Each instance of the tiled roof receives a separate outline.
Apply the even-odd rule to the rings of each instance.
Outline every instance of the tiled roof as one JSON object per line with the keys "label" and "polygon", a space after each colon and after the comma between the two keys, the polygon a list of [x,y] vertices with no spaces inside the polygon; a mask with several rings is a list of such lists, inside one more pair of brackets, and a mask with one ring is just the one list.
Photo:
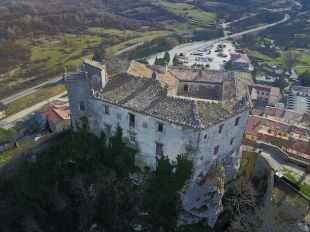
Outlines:
{"label": "tiled roof", "polygon": [[217,83],[222,83],[225,79],[234,78],[234,72],[229,71],[209,70],[197,70],[189,69],[183,68],[185,69],[175,68],[169,68],[170,71],[179,81],[194,82]]}
{"label": "tiled roof", "polygon": [[283,132],[290,133],[291,131],[291,125],[283,122],[277,121],[276,129],[278,129],[278,130]]}
{"label": "tiled roof", "polygon": [[251,62],[247,55],[246,54],[234,53],[229,54],[231,55],[231,58],[233,62],[242,63],[251,63]]}
{"label": "tiled roof", "polygon": [[43,113],[47,119],[54,123],[55,124],[57,124],[63,121],[64,120],[70,120],[71,118],[69,112],[70,108],[69,105],[54,105],[44,108],[38,110],[37,112]]}
{"label": "tiled roof", "polygon": [[305,112],[303,117],[302,122],[304,122],[309,123],[310,121],[310,113]]}
{"label": "tiled roof", "polygon": [[258,132],[260,129],[261,120],[260,119],[255,117],[249,116],[248,119],[245,131],[245,134],[248,134],[256,136],[258,135]]}
{"label": "tiled roof", "polygon": [[[270,93],[271,96],[275,96],[279,97],[280,95],[280,89],[276,87],[274,87],[263,85],[256,84],[255,86],[254,84],[254,87],[257,91],[261,91]],[[253,91],[252,92],[253,94]]]}
{"label": "tiled roof", "polygon": [[106,66],[108,75],[110,76],[114,75],[118,73],[122,73],[127,72],[130,68],[132,64],[130,61],[103,61],[101,64]]}
{"label": "tiled roof", "polygon": [[271,96],[275,96],[279,97],[280,95],[280,89],[276,87],[271,87],[270,90],[270,94]]}
{"label": "tiled roof", "polygon": [[271,107],[272,106],[267,106],[265,107],[265,111],[264,113],[269,116],[273,116],[278,118],[282,118],[283,117],[286,110],[281,108]]}
{"label": "tiled roof", "polygon": [[0,101],[0,112],[6,110],[7,108],[7,106],[6,106],[2,103]]}
{"label": "tiled roof", "polygon": [[310,93],[310,87],[307,87],[294,85],[290,87],[292,88],[291,89],[295,91],[307,93]]}
{"label": "tiled roof", "polygon": [[104,64],[103,64],[99,62],[94,61],[89,59],[84,59],[84,62],[82,63],[87,64],[95,68],[102,70],[106,69],[105,68]]}
{"label": "tiled roof", "polygon": [[108,82],[103,90],[97,92],[95,97],[104,101],[148,115],[167,121],[187,127],[199,129],[210,126],[214,123],[217,123],[239,112],[246,110],[249,106],[241,99],[231,99],[225,102],[211,103],[207,101],[197,100],[167,95],[168,88],[162,86],[159,80],[145,78],[133,76],[126,73],[122,73],[117,75]]}
{"label": "tiled roof", "polygon": [[253,115],[259,116],[263,116],[263,111],[257,109],[253,109],[252,112]]}
{"label": "tiled roof", "polygon": [[303,117],[303,113],[298,112],[291,110],[286,110],[284,114],[283,118],[291,120],[294,120],[299,122],[301,121]]}
{"label": "tiled roof", "polygon": [[271,128],[277,128],[277,122],[272,120],[269,120],[269,118],[266,122],[266,126],[270,127]]}
{"label": "tiled roof", "polygon": [[254,87],[257,91],[270,92],[270,88],[272,88],[270,86],[260,85],[256,84],[255,86],[254,84]]}

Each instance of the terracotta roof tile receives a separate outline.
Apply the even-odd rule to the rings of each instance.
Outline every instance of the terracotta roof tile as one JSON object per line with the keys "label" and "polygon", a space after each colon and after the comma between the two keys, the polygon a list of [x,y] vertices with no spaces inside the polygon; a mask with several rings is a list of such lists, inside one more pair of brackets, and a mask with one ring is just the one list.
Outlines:
{"label": "terracotta roof tile", "polygon": [[231,58],[233,62],[244,63],[251,63],[251,62],[247,55],[246,54],[234,53],[229,54],[231,55]]}
{"label": "terracotta roof tile", "polygon": [[252,135],[257,136],[260,129],[261,121],[260,119],[255,117],[249,116],[248,119],[245,131],[245,134],[249,134]]}

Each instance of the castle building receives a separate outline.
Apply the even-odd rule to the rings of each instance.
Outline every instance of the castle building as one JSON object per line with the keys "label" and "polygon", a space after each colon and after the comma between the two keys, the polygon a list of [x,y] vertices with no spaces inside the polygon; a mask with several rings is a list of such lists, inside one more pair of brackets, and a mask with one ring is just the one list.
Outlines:
{"label": "castle building", "polygon": [[203,218],[207,218],[209,226],[213,226],[221,210],[221,199],[223,195],[224,184],[235,177],[240,164],[241,154],[241,143],[251,105],[247,86],[251,84],[252,78],[246,73],[238,72],[168,68],[167,73],[157,73],[137,62],[113,62],[100,63],[84,59],[82,72],[70,75],[64,74],[64,78],[68,93],[72,120],[77,120],[82,116],[87,116],[91,132],[99,136],[100,132],[104,131],[108,136],[113,133],[117,125],[122,126],[124,138],[129,146],[139,148],[139,152],[136,156],[136,164],[141,167],[147,166],[154,170],[156,169],[156,157],[167,156],[172,160],[176,159],[177,155],[189,152],[194,162],[194,168],[190,182],[180,193],[182,204],[185,211],[180,217],[180,224],[187,224],[194,223]]}

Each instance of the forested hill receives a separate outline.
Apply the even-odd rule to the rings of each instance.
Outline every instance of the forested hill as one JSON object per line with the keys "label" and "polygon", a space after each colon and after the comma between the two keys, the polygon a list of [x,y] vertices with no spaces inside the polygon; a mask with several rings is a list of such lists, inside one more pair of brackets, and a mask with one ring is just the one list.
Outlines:
{"label": "forested hill", "polygon": [[64,133],[60,140],[65,142],[60,143],[55,140],[53,146],[42,152],[38,152],[41,148],[36,148],[27,154],[11,160],[0,172],[0,231],[53,231],[57,232],[88,231],[107,231],[111,232],[118,231],[131,232],[138,225],[153,231],[160,231],[160,227],[166,231],[175,231],[180,202],[178,191],[181,190],[186,180],[190,178],[192,166],[192,162],[187,159],[185,155],[179,155],[175,163],[164,157],[158,160],[158,167],[156,172],[152,172],[146,168],[142,172],[134,166],[134,156],[137,151],[126,147],[122,137],[122,129],[118,127],[114,136],[110,137],[108,141],[103,132],[100,138],[88,132],[88,128],[79,128],[78,132]]}
{"label": "forested hill", "polygon": [[2,1],[0,8],[0,64],[1,74],[15,67],[19,64],[27,65],[31,52],[29,45],[29,39],[38,37],[42,35],[52,36],[61,33],[82,33],[89,27],[98,27],[139,30],[142,24],[136,20],[126,18],[107,12],[104,4],[100,1],[95,0],[93,1],[49,1],[45,0],[23,1]]}

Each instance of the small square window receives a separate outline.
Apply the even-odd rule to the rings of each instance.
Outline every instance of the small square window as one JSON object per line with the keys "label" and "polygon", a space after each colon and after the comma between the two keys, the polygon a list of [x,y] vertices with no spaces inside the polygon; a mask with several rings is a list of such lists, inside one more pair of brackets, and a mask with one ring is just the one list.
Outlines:
{"label": "small square window", "polygon": [[221,146],[216,146],[214,149],[214,155],[218,154],[219,148]]}
{"label": "small square window", "polygon": [[222,127],[223,129],[224,124],[223,124],[219,126],[219,130],[218,133],[221,133],[222,131]]}
{"label": "small square window", "polygon": [[162,132],[163,134],[164,126],[162,123],[157,123],[157,130],[158,132]]}
{"label": "small square window", "polygon": [[82,101],[77,102],[79,103],[79,109],[82,111],[86,110],[85,103]]}
{"label": "small square window", "polygon": [[269,93],[266,93],[266,96],[269,96]]}
{"label": "small square window", "polygon": [[188,89],[188,84],[184,84],[183,88],[184,86],[184,91],[186,91],[187,93]]}
{"label": "small square window", "polygon": [[135,115],[129,113],[129,126],[131,127],[135,127]]}
{"label": "small square window", "polygon": [[264,95],[264,92],[262,92],[261,95]]}
{"label": "small square window", "polygon": [[234,140],[234,138],[232,138],[230,142],[230,145],[232,145]]}
{"label": "small square window", "polygon": [[158,156],[162,156],[163,154],[163,144],[157,143],[156,144],[156,155]]}
{"label": "small square window", "polygon": [[265,102],[266,101],[269,99],[265,98]]}
{"label": "small square window", "polygon": [[237,117],[235,120],[235,125],[236,127],[239,123],[240,117]]}
{"label": "small square window", "polygon": [[109,106],[104,106],[104,110],[105,114],[109,114]]}

